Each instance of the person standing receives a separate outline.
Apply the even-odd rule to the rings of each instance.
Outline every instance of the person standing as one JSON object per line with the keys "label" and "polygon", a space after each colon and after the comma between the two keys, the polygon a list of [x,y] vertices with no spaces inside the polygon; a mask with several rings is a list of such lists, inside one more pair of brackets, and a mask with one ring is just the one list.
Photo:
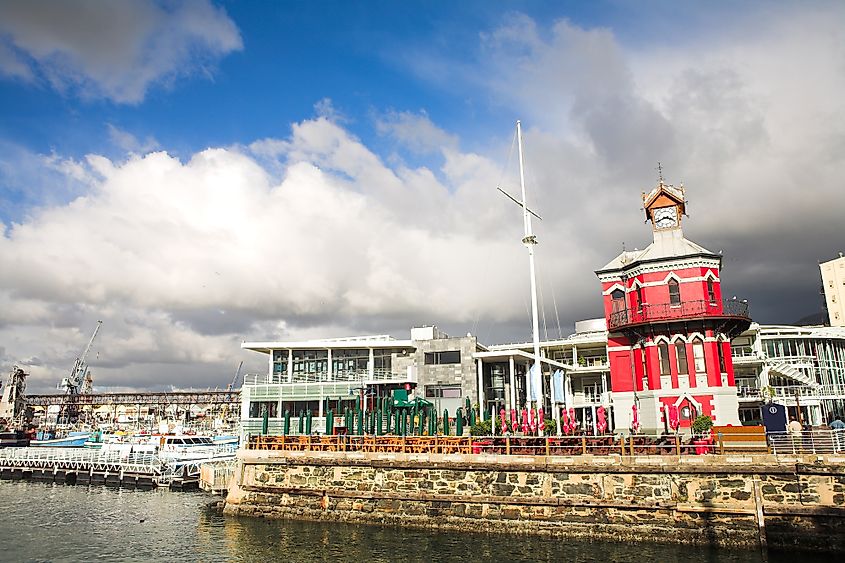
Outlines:
{"label": "person standing", "polygon": [[793,453],[795,453],[801,449],[802,433],[803,428],[800,422],[794,417],[790,417],[790,421],[787,427],[787,431],[792,440],[793,448]]}

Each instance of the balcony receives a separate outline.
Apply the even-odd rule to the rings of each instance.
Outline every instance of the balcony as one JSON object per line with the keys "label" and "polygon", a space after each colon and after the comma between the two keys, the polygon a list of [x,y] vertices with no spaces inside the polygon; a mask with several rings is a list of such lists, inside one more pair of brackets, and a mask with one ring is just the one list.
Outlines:
{"label": "balcony", "polygon": [[331,373],[325,372],[303,373],[293,373],[289,382],[287,374],[251,374],[244,377],[244,385],[295,384],[357,383],[369,385],[383,383],[402,383],[407,382],[416,383],[417,379],[415,369],[404,373],[395,373],[388,370],[382,370],[376,369],[371,375],[367,370],[353,371],[344,371]]}
{"label": "balcony", "polygon": [[639,310],[624,310],[612,312],[608,320],[608,329],[613,330],[621,330],[654,323],[666,323],[708,319],[728,321],[736,326],[739,331],[744,330],[750,323],[749,307],[746,302],[734,300],[728,300],[721,302],[713,302],[705,300],[683,301],[675,305],[667,304],[643,304]]}

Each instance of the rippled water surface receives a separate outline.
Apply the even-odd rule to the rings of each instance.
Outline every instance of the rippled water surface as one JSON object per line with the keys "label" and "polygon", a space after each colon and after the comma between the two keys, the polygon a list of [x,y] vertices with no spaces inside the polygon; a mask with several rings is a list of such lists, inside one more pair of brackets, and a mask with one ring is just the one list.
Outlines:
{"label": "rippled water surface", "polygon": [[[761,562],[759,551],[737,551],[674,546],[576,542],[569,540],[431,531],[344,524],[322,524],[225,517],[213,506],[217,498],[201,493],[181,493],[165,491],[144,491],[6,481],[0,483],[0,561],[53,561],[282,562],[359,561],[363,563],[399,561],[497,561],[566,561],[656,563],[665,561],[702,562]],[[770,553],[769,562],[832,561],[831,557]]]}

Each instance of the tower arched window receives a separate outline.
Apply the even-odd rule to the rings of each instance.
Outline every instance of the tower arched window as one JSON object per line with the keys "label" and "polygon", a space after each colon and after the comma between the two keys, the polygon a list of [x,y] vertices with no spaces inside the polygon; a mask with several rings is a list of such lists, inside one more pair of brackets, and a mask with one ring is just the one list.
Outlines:
{"label": "tower arched window", "polygon": [[670,279],[668,283],[670,301],[670,305],[675,306],[681,304],[680,291],[680,287],[678,281],[674,279]]}
{"label": "tower arched window", "polygon": [[677,362],[677,370],[679,375],[688,375],[688,363],[687,358],[686,343],[680,340],[675,343],[676,356]]}
{"label": "tower arched window", "polygon": [[661,376],[665,376],[670,375],[670,370],[669,347],[665,341],[661,341],[658,345],[658,351],[660,363],[660,372]]}
{"label": "tower arched window", "polygon": [[696,374],[706,374],[706,364],[703,341],[696,337],[692,342],[693,355],[694,363],[694,367]]}
{"label": "tower arched window", "polygon": [[638,311],[642,311],[643,309],[643,298],[642,287],[637,285],[636,290],[637,301],[638,307]]}
{"label": "tower arched window", "polygon": [[707,290],[709,302],[712,304],[716,304],[716,298],[713,280],[708,278],[707,283]]}
{"label": "tower arched window", "polygon": [[612,313],[618,313],[625,310],[625,293],[620,289],[615,289],[610,293],[611,299]]}

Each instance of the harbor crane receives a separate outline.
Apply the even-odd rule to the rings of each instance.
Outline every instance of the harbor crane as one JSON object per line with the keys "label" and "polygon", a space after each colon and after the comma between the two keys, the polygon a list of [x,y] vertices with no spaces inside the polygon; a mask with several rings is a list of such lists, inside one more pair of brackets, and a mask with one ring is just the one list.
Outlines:
{"label": "harbor crane", "polygon": [[[102,323],[99,319],[93,333],[84,351],[81,356],[77,358],[69,376],[62,379],[58,389],[63,389],[65,394],[68,398],[72,398],[82,394],[86,394],[91,392],[91,379],[89,370],[86,360]],[[72,400],[62,408],[66,412],[60,413],[59,419],[67,422],[71,422],[78,417],[77,404],[76,406]]]}
{"label": "harbor crane", "polygon": [[63,378],[59,388],[64,390],[66,395],[76,395],[81,394],[86,382],[88,375],[88,366],[85,361],[102,323],[99,319],[93,333],[82,355],[77,359],[69,377]]}

